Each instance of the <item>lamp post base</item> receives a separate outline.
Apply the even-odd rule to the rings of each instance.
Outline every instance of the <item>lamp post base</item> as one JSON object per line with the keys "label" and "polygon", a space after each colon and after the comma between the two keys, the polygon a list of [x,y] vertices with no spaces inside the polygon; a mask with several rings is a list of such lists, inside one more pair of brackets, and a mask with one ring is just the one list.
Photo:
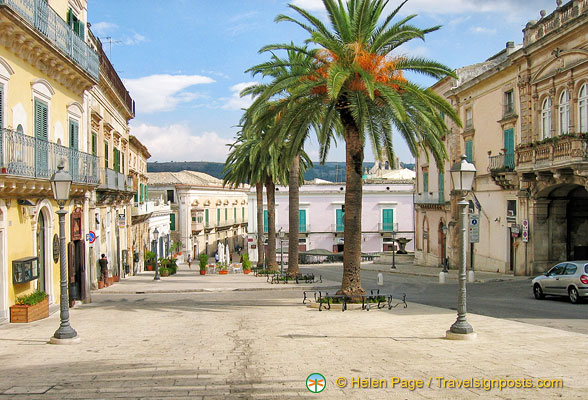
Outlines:
{"label": "lamp post base", "polygon": [[447,330],[446,333],[446,339],[451,340],[474,340],[478,337],[476,332],[464,333],[457,333],[450,331],[452,330]]}
{"label": "lamp post base", "polygon": [[59,345],[71,345],[80,343],[81,341],[80,337],[76,335],[75,337],[71,338],[64,339],[60,339],[53,337],[50,338],[49,343]]}

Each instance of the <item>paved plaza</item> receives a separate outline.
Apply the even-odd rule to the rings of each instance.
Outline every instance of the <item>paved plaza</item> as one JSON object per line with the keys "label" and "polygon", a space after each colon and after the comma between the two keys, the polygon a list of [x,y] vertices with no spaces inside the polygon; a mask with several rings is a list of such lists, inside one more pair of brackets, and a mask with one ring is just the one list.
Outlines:
{"label": "paved plaza", "polygon": [[[0,399],[109,399],[114,398],[221,399],[225,398],[262,399],[314,398],[335,399],[474,399],[478,398],[523,399],[585,399],[588,387],[584,365],[588,355],[585,335],[471,314],[467,317],[479,335],[476,341],[448,341],[444,333],[455,320],[454,311],[410,303],[407,309],[360,311],[318,311],[301,305],[303,287],[316,285],[270,285],[261,277],[239,274],[199,276],[197,270],[188,271],[183,264],[177,275],[154,283],[151,273],[130,277],[109,288],[92,292],[93,302],[71,309],[71,322],[81,338],[81,344],[69,346],[49,345],[48,340],[59,324],[59,313],[30,324],[0,324]],[[450,386],[472,384],[483,379],[502,379],[505,384],[527,381],[535,386],[546,380],[561,379],[564,388],[506,388],[502,389],[454,388]],[[326,389],[320,393],[311,393],[306,386],[306,378],[313,373],[321,373],[326,379]],[[337,287],[337,282],[322,282],[322,288]],[[401,388],[404,379],[404,385],[425,386],[414,390]],[[371,378],[371,385],[386,386],[365,388]]]}

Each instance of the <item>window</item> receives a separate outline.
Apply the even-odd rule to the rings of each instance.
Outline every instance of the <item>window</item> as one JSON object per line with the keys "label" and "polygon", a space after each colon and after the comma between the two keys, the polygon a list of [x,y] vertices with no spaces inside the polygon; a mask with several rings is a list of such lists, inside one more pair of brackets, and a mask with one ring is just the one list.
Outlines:
{"label": "window", "polygon": [[144,186],[145,185],[141,184],[139,186],[139,201],[142,203],[144,200]]}
{"label": "window", "polygon": [[268,210],[264,210],[263,213],[263,232],[266,233],[268,232]]}
{"label": "window", "polygon": [[[35,98],[34,103],[34,121],[35,137],[40,140],[47,142],[48,140],[48,104],[40,100]],[[48,155],[46,151],[42,151],[40,146],[35,146],[35,167],[40,170],[48,170]]]}
{"label": "window", "polygon": [[148,201],[148,186],[146,185],[144,185],[144,201]]}
{"label": "window", "polygon": [[299,210],[299,231],[300,233],[304,233],[307,232],[306,225],[306,210]]}
{"label": "window", "polygon": [[465,125],[466,129],[474,127],[473,126],[473,113],[472,108],[468,108],[467,110],[466,108],[466,123]]}
{"label": "window", "polygon": [[344,230],[344,212],[342,209],[338,208],[337,210],[336,208],[336,232],[343,232]]}
{"label": "window", "polygon": [[205,226],[208,227],[209,225],[209,209],[205,209]]}
{"label": "window", "polygon": [[237,222],[237,209],[235,206],[233,209],[233,216],[234,222]]}
{"label": "window", "polygon": [[516,200],[507,200],[507,220],[516,220]]}
{"label": "window", "polygon": [[174,191],[172,190],[167,190],[167,201],[171,203],[174,203]]}
{"label": "window", "polygon": [[505,155],[504,164],[505,168],[512,170],[514,169],[514,130],[515,129],[511,128],[504,131],[504,145]]}
{"label": "window", "polygon": [[114,149],[114,171],[119,172],[120,172],[120,153],[119,149],[115,148]]}
{"label": "window", "polygon": [[473,163],[473,141],[471,140],[467,140],[465,143],[465,151],[466,159],[469,163]]}
{"label": "window", "polygon": [[578,109],[579,119],[579,133],[588,133],[588,84],[584,84],[581,88],[579,94],[578,100],[578,104],[579,110]]}
{"label": "window", "polygon": [[92,132],[92,138],[91,147],[92,155],[96,156],[97,154],[97,133],[93,131]]}
{"label": "window", "polygon": [[0,129],[4,127],[4,120],[3,116],[4,104],[4,85],[0,84]]}
{"label": "window", "polygon": [[78,19],[71,8],[70,8],[67,13],[67,22],[68,24],[77,35],[83,40],[84,38],[84,23]]}
{"label": "window", "polygon": [[224,211],[224,218],[225,222],[228,221],[228,208],[225,208]]}
{"label": "window", "polygon": [[439,172],[438,180],[439,196],[439,200],[442,201],[444,200],[444,174],[443,172]]}
{"label": "window", "polygon": [[575,274],[577,270],[577,266],[574,264],[568,263],[565,270],[565,275],[575,275]]}
{"label": "window", "polygon": [[547,275],[549,276],[562,275],[564,271],[566,264],[564,263],[560,263],[562,264],[559,264],[550,269]]}
{"label": "window", "polygon": [[559,105],[559,133],[560,135],[569,133],[569,119],[570,115],[569,108],[569,104],[570,98],[568,90],[564,90],[560,96]]}
{"label": "window", "polygon": [[109,145],[108,141],[104,141],[104,153],[105,165],[105,169],[107,169],[109,164]]}
{"label": "window", "polygon": [[246,220],[245,219],[245,209],[246,208],[242,207],[242,221]]}
{"label": "window", "polygon": [[170,215],[170,230],[174,231],[176,230],[175,223],[175,214],[173,213],[171,214]]}
{"label": "window", "polygon": [[394,210],[392,209],[383,209],[382,212],[382,231],[386,231],[389,232],[394,231]]}
{"label": "window", "polygon": [[69,122],[69,147],[76,150],[79,149],[79,125],[77,121],[70,119]]}
{"label": "window", "polygon": [[428,171],[423,171],[423,191],[424,193],[428,193],[428,180],[429,176]]}
{"label": "window", "polygon": [[542,140],[551,136],[551,99],[548,97],[543,101],[541,114],[542,126]]}
{"label": "window", "polygon": [[510,90],[504,93],[504,115],[509,115],[514,113],[514,94],[513,90]]}
{"label": "window", "polygon": [[219,225],[221,220],[221,209],[219,208],[217,208],[217,225]]}

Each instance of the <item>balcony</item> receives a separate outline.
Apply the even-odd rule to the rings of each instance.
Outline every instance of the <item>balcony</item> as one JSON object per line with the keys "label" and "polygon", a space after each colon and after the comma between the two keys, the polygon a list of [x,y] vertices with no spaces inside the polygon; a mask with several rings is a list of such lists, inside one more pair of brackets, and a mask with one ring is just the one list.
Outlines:
{"label": "balcony", "polygon": [[196,221],[192,221],[191,224],[191,228],[192,232],[199,232],[203,230],[204,230],[205,225],[204,222],[200,221],[201,222]]}
{"label": "balcony", "polygon": [[379,223],[378,226],[378,232],[380,233],[393,232],[397,232],[398,230],[398,223],[394,223],[387,222],[383,223]]}
{"label": "balcony", "polygon": [[71,61],[97,81],[99,80],[99,57],[71,28],[48,4],[47,0],[0,0],[0,9],[5,7],[11,10],[24,20],[38,33],[44,36],[50,43],[67,57]]}
{"label": "balcony", "polygon": [[309,224],[300,224],[299,227],[299,233],[305,234],[310,233],[311,233],[311,225]]}
{"label": "balcony", "polygon": [[98,190],[128,191],[134,191],[132,187],[132,178],[128,177],[123,174],[110,169],[101,169],[101,184],[98,188]]}
{"label": "balcony", "polygon": [[344,231],[344,223],[337,223],[331,225],[331,232],[339,233],[343,233]]}
{"label": "balcony", "polygon": [[131,117],[135,117],[135,103],[109,60],[104,51],[100,43],[98,47],[100,60],[100,67],[106,79],[110,84],[113,90],[127,109]]}
{"label": "balcony", "polygon": [[588,0],[573,0],[557,8],[553,13],[541,19],[533,25],[527,23],[527,27],[523,30],[524,34],[524,45],[526,46],[542,38],[552,32],[557,30],[558,28],[588,11]]}
{"label": "balcony", "polygon": [[435,205],[444,204],[445,202],[444,196],[444,192],[425,192],[423,193],[419,193],[415,194],[414,201],[415,204],[431,204]]}
{"label": "balcony", "polygon": [[495,183],[505,190],[515,190],[518,186],[519,182],[517,173],[515,171],[515,154],[503,154],[505,153],[494,156],[489,156],[489,165],[488,169]]}
{"label": "balcony", "polygon": [[523,144],[516,149],[517,172],[549,171],[559,168],[568,167],[574,164],[588,162],[587,144],[587,140],[584,136],[566,135],[547,139],[542,142],[530,144]]}
{"label": "balcony", "polygon": [[0,172],[6,179],[6,175],[18,177],[44,179],[48,181],[56,170],[60,161],[64,161],[64,170],[70,173],[74,184],[98,185],[99,181],[98,170],[98,158],[92,155],[14,131],[3,128],[0,132]]}

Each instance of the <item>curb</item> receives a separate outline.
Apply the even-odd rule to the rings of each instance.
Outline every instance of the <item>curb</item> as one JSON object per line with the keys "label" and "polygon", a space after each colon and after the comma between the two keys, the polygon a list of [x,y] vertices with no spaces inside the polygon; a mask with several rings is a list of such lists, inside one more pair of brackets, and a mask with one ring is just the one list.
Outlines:
{"label": "curb", "polygon": [[[434,274],[419,272],[400,271],[398,270],[396,271],[388,269],[364,268],[360,268],[364,271],[387,272],[385,273],[395,274],[426,277],[437,278],[439,277],[438,273]],[[493,278],[475,279],[474,283],[502,282],[520,280],[530,280],[535,277],[524,277],[499,277]],[[450,275],[446,278],[457,281],[459,277]]]}
{"label": "curb", "polygon": [[339,288],[339,284],[338,286],[322,286],[318,287],[314,286],[286,286],[280,289],[273,287],[245,288],[220,288],[198,289],[188,289],[166,290],[155,290],[119,291],[107,292],[103,290],[100,291],[96,290],[92,290],[92,294],[119,295],[164,294],[196,293],[232,292],[264,291],[281,290],[300,290],[304,291],[319,290],[323,290]]}

